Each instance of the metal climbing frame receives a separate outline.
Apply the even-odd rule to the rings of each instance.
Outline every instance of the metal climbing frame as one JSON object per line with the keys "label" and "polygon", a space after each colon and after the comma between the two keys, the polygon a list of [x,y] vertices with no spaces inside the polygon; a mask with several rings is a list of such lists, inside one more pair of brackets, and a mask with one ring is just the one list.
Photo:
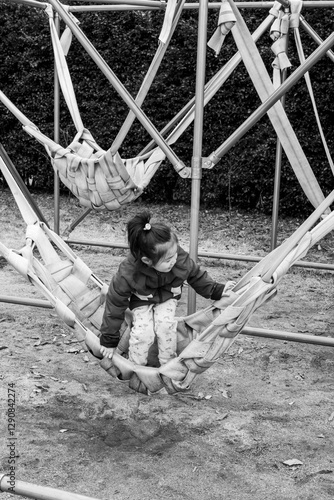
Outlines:
{"label": "metal climbing frame", "polygon": [[[194,127],[193,154],[191,164],[192,191],[191,198],[190,245],[190,255],[195,261],[199,255],[213,258],[248,261],[259,261],[257,257],[221,254],[204,254],[198,251],[198,241],[200,196],[202,169],[206,167],[208,163],[214,164],[276,103],[285,96],[286,92],[322,57],[326,54],[334,61],[334,55],[330,50],[334,42],[334,34],[328,37],[324,42],[307,28],[308,32],[319,45],[318,49],[289,77],[277,88],[247,120],[242,126],[237,129],[219,149],[206,160],[202,156],[203,108],[205,104],[205,70],[208,9],[220,9],[221,3],[209,3],[205,0],[198,3],[188,3],[183,5],[183,9],[198,9],[198,32],[196,78],[196,89],[194,101],[195,112]],[[107,5],[69,6],[68,10],[74,12],[84,11],[117,10],[135,9],[140,5],[140,9],[162,9],[166,7],[165,3],[146,0],[134,1],[132,5],[114,5],[110,3]],[[243,333],[256,336],[266,336],[272,338],[283,338],[287,340],[306,342],[323,345],[333,345],[332,339],[328,339],[323,343],[318,337],[302,336],[287,332],[278,332],[245,328]],[[278,141],[277,150],[274,200],[272,222],[272,249],[276,244],[277,220],[278,213],[280,159],[280,145]],[[54,109],[54,136],[57,142],[59,138],[59,109],[60,103],[58,78],[55,72]],[[56,174],[55,179],[55,196],[54,225],[55,231],[59,233],[59,180]],[[235,6],[241,8],[260,8],[269,9],[273,6],[274,2],[236,2]],[[334,6],[331,1],[320,1],[305,1],[302,5],[306,8],[326,8]],[[334,270],[334,266],[311,263],[297,262],[301,266],[321,269]],[[192,313],[196,308],[196,302],[194,290],[190,290],[188,304],[188,312]],[[56,10],[56,25],[59,30],[59,15],[66,16],[62,9],[55,0],[49,0]],[[45,4],[31,0],[10,0],[16,3],[20,3],[36,7],[40,7]],[[66,243],[101,245],[97,242],[80,241],[68,239]],[[278,0],[284,7],[290,6],[288,0]],[[133,111],[139,113],[138,117],[144,122],[137,108],[129,106]],[[100,244],[104,246],[114,247],[118,245]],[[153,134],[153,138],[159,141],[160,137]],[[45,307],[42,302],[37,306]],[[80,41],[85,47],[85,40]]]}
{"label": "metal climbing frame", "polygon": [[[283,75],[283,82],[262,104],[208,159],[202,158],[203,112],[205,101],[205,74],[206,52],[207,26],[208,9],[219,9],[222,3],[209,3],[205,0],[198,3],[184,4],[183,9],[198,9],[199,13],[198,20],[198,32],[196,78],[196,85],[194,102],[195,112],[194,124],[193,153],[191,164],[191,209],[190,232],[190,255],[195,261],[198,256],[198,242],[200,197],[202,168],[210,168],[222,158],[265,113],[269,112],[280,99],[283,101],[286,93],[300,78],[306,74],[318,60],[326,54],[334,61],[334,55],[330,49],[334,43],[333,34],[323,43],[310,29],[304,21],[304,26],[308,32],[320,46],[290,77],[286,78],[286,71]],[[278,139],[277,145],[275,172],[274,199],[272,218],[272,225],[271,248],[275,248],[277,240],[277,228],[282,145]],[[234,6],[242,8],[261,8],[268,9],[273,6],[274,2],[236,2]],[[331,2],[305,1],[302,7],[309,8],[321,8],[334,6]],[[55,88],[55,135],[59,135],[59,123],[56,118],[59,114],[59,91]],[[115,6],[100,6],[84,6],[68,8],[75,11],[111,9]],[[196,295],[194,291],[190,290],[188,302],[188,313],[196,311]],[[55,230],[59,232],[58,187],[55,196],[56,207],[55,212]],[[141,8],[155,9],[154,2],[142,2]],[[229,257],[217,254],[215,258],[230,259],[234,260],[235,256]],[[289,7],[289,0],[278,0],[285,7]],[[251,260],[247,257],[237,256],[236,260]],[[317,267],[316,263],[310,263],[309,267]],[[334,266],[324,266],[328,269],[334,270]],[[56,7],[55,0],[49,2]],[[67,243],[73,243],[69,239]]]}

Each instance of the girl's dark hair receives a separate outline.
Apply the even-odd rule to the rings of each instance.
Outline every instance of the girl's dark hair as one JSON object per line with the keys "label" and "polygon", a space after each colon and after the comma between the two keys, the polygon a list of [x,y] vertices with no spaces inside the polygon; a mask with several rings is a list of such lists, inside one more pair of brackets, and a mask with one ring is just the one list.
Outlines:
{"label": "girl's dark hair", "polygon": [[136,260],[140,260],[144,256],[151,260],[153,265],[157,263],[162,258],[166,251],[163,245],[170,242],[178,242],[177,236],[166,224],[159,222],[150,222],[151,218],[151,214],[147,211],[138,214],[129,221],[127,225],[128,243],[132,254]]}

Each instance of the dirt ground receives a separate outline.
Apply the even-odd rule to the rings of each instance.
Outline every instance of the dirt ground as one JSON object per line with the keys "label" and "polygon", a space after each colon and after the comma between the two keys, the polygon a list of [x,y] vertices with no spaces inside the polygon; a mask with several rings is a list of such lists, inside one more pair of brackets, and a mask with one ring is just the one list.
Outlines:
{"label": "dirt ground", "polygon": [[[0,474],[11,472],[9,458],[13,459],[16,480],[57,488],[98,499],[135,500],[156,500],[160,499],[191,500],[325,500],[334,498],[334,351],[332,347],[240,335],[230,350],[212,367],[196,379],[188,394],[147,396],[133,392],[126,384],[118,382],[101,369],[96,359],[75,349],[78,344],[53,310],[0,302],[1,457]],[[333,272],[296,268],[290,271],[279,286],[278,295],[251,317],[250,326],[333,338]],[[257,214],[202,210],[200,222],[199,249],[204,251],[263,256],[270,250],[270,218]],[[140,201],[115,213],[90,213],[71,234],[71,238],[125,242],[124,224],[133,213],[145,206]],[[25,225],[9,191],[0,192],[0,242],[18,250],[24,243]],[[77,245],[72,248],[107,284],[124,255],[122,250]],[[44,298],[1,258],[0,262],[1,296]],[[152,212],[169,222],[177,231],[185,248],[189,240],[189,208],[180,206],[151,207]],[[238,279],[255,264],[202,258],[201,262],[217,280]],[[61,234],[82,210],[73,198],[61,197]],[[308,256],[311,261],[333,263],[333,236],[331,235]],[[53,201],[51,196],[39,195],[34,197],[47,220],[53,221]],[[300,221],[292,219],[280,222],[279,237],[283,239],[299,226]],[[186,290],[179,306],[179,316],[187,314]],[[15,441],[12,436],[13,397],[15,390]],[[204,307],[209,302],[198,297],[197,308]],[[8,500],[14,497],[5,491],[0,500]]]}

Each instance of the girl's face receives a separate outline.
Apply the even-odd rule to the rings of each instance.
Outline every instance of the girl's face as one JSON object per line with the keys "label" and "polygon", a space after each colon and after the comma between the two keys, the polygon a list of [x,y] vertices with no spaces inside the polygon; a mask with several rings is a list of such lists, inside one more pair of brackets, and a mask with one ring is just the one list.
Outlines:
{"label": "girl's face", "polygon": [[177,244],[176,242],[172,242],[168,248],[167,247],[166,252],[164,255],[156,264],[151,266],[155,269],[155,270],[162,273],[166,273],[170,271],[172,269],[176,262],[177,258]]}

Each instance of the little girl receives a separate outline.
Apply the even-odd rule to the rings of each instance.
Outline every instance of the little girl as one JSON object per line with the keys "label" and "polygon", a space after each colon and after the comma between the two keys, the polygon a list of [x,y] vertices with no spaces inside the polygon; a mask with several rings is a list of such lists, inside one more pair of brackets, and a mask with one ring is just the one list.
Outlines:
{"label": "little girl", "polygon": [[139,365],[147,365],[148,352],[156,337],[157,339],[160,366],[177,356],[177,321],[175,317],[177,302],[181,298],[182,288],[185,281],[201,296],[215,300],[220,299],[225,286],[216,282],[190,258],[188,253],[179,246],[176,234],[164,223],[150,222],[151,216],[149,212],[145,211],[136,216],[128,222],[127,229],[130,254],[121,264],[109,287],[101,329],[101,354],[106,357],[111,358],[120,338],[119,331],[124,319],[126,309],[130,308],[133,315],[133,324],[131,329],[129,345],[129,360]]}

